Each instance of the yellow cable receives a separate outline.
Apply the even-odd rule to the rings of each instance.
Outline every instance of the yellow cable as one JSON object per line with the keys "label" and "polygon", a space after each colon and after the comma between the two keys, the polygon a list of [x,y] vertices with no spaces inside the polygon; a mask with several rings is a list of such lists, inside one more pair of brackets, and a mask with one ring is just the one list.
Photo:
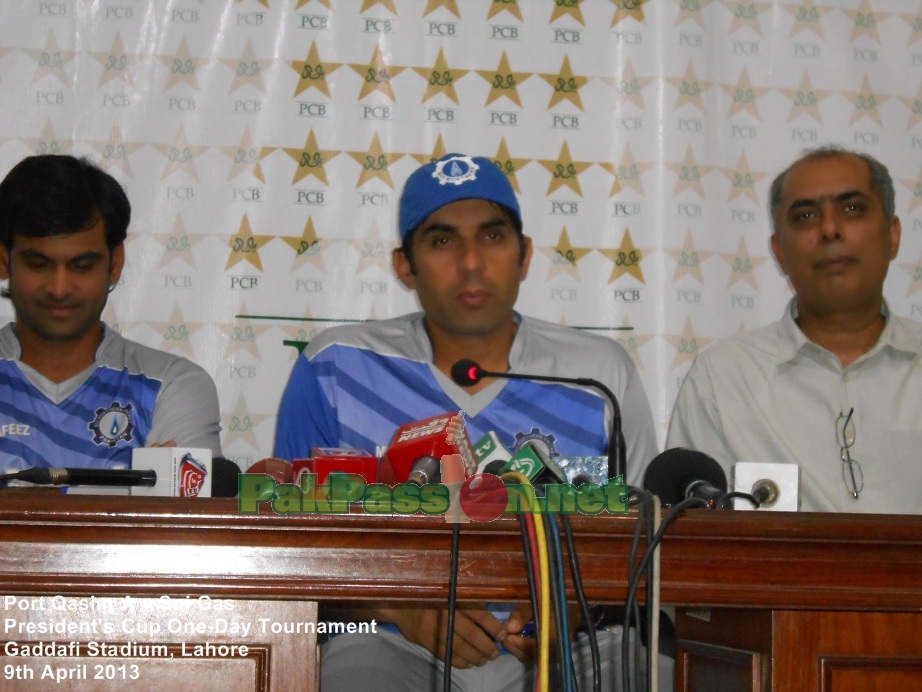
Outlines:
{"label": "yellow cable", "polygon": [[[540,514],[531,514],[534,524],[539,557],[539,569],[541,582],[540,605],[541,614],[534,614],[538,620],[540,629],[540,650],[538,656],[538,676],[539,688],[541,692],[549,692],[550,630],[551,613],[550,594],[550,579],[547,540],[542,519]],[[518,472],[506,472],[501,475],[501,479],[516,481],[525,485],[531,485],[530,481],[527,476]]]}

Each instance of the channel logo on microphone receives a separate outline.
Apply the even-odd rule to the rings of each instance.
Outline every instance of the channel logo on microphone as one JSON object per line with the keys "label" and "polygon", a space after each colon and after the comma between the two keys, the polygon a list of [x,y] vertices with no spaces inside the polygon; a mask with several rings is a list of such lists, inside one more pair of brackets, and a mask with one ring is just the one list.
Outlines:
{"label": "channel logo on microphone", "polygon": [[181,459],[179,467],[179,497],[197,497],[203,487],[208,474],[208,471],[204,464],[195,459],[191,453],[186,453]]}

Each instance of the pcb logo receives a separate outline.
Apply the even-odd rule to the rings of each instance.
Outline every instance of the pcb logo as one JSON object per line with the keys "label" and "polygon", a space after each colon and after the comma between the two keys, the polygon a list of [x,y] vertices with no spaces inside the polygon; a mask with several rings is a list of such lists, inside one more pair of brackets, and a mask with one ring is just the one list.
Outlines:
{"label": "pcb logo", "polygon": [[122,406],[114,402],[107,408],[98,408],[95,412],[95,418],[87,427],[94,433],[93,438],[94,443],[98,445],[106,445],[112,449],[119,441],[131,442],[134,426],[132,415],[132,405],[129,403]]}

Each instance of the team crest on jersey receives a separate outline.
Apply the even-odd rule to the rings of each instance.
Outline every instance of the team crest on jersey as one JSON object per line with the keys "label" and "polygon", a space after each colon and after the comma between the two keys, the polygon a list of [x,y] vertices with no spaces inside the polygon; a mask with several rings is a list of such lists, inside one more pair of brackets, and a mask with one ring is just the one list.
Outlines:
{"label": "team crest on jersey", "polygon": [[539,428],[532,428],[530,432],[526,433],[520,432],[515,434],[515,441],[512,450],[513,454],[517,452],[525,442],[534,440],[539,446],[543,447],[548,456],[552,458],[559,456],[559,453],[556,448],[556,437],[552,434],[543,434]]}
{"label": "team crest on jersey", "polygon": [[129,402],[123,406],[114,402],[107,408],[98,408],[95,412],[96,417],[87,427],[94,432],[93,441],[98,445],[107,445],[112,448],[120,441],[131,442],[134,425],[132,415],[132,406]]}
{"label": "team crest on jersey", "polygon": [[467,181],[471,181],[475,180],[479,165],[474,162],[470,156],[456,156],[437,162],[432,177],[438,179],[441,185],[452,184],[457,186],[462,184]]}

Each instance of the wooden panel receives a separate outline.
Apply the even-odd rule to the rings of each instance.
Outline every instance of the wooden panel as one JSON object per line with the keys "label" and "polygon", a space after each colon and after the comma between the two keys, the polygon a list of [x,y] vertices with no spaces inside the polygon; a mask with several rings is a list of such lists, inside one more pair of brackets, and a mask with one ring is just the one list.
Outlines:
{"label": "wooden panel", "polygon": [[691,692],[712,692],[717,689],[723,692],[762,692],[760,675],[761,665],[761,655],[757,653],[685,641],[680,649],[676,675],[680,681],[679,688]]}
{"label": "wooden panel", "polygon": [[241,692],[314,690],[319,673],[312,653],[316,645],[317,605],[312,602],[269,601],[220,599],[50,596],[4,597],[0,651],[0,671],[11,671],[11,679],[3,674],[2,690],[138,690],[189,689],[190,680],[208,681],[208,688]]}
{"label": "wooden panel", "polygon": [[896,690],[922,690],[922,658],[899,658],[878,656],[880,657],[821,657],[821,692],[892,692]]}

